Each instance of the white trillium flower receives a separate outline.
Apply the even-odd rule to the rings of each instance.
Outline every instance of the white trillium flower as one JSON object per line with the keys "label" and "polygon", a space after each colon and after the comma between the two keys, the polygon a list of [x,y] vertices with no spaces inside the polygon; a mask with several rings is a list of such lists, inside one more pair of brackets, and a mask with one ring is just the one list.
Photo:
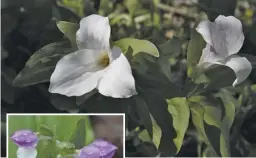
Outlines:
{"label": "white trillium flower", "polygon": [[202,55],[198,64],[198,66],[206,69],[210,67],[211,65],[216,64],[227,66],[231,68],[235,72],[236,78],[232,85],[234,86],[239,84],[245,80],[249,75],[252,70],[252,66],[250,62],[244,57],[239,57],[241,56],[236,55],[241,48],[243,44],[244,40],[244,36],[241,22],[233,16],[227,16],[219,15],[215,20],[215,22],[211,22],[208,20],[201,22],[196,29],[203,37],[207,44],[203,50]]}
{"label": "white trillium flower", "polygon": [[132,75],[131,67],[127,59],[118,47],[110,48],[109,40],[111,30],[108,17],[93,14],[80,20],[80,27],[76,34],[78,51],[72,53],[65,56],[58,62],[54,71],[50,79],[50,84],[49,91],[52,93],[57,93],[68,96],[80,96],[91,91],[96,88],[102,95],[117,98],[127,98],[137,94],[135,87],[135,81]]}

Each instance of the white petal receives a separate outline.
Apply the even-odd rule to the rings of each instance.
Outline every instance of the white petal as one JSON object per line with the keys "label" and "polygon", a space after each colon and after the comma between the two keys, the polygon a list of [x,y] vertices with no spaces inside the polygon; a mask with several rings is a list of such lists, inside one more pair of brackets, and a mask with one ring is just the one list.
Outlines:
{"label": "white petal", "polygon": [[222,33],[221,30],[218,29],[215,23],[209,22],[211,21],[205,20],[207,21],[200,22],[200,23],[196,29],[202,36],[206,42],[208,44],[212,46],[214,50],[215,53],[219,54],[219,55],[224,57],[228,57],[228,53],[225,38],[225,33]]}
{"label": "white petal", "polygon": [[225,42],[229,55],[236,54],[241,48],[243,44],[245,36],[244,38],[244,36],[242,28],[242,24],[239,20],[232,16],[227,16],[227,17],[220,15],[215,20],[216,25],[219,30],[225,35]]}
{"label": "white petal", "polygon": [[49,92],[53,93],[57,93],[68,96],[80,96],[91,91],[92,90],[97,86],[99,80],[102,76],[104,72],[103,67],[99,66],[99,61],[103,54],[102,51],[98,50],[81,50],[67,55],[62,58],[57,64],[55,69],[50,79],[50,83]]}
{"label": "white petal", "polygon": [[241,57],[236,55],[232,55],[226,60],[222,62],[218,62],[215,64],[219,64],[224,65],[229,67],[234,71],[236,75],[236,79],[233,83],[232,85],[235,86],[239,84],[245,80],[250,74],[252,70],[252,66],[250,62],[244,57]]}
{"label": "white petal", "polygon": [[109,45],[110,33],[111,29],[109,23],[109,21],[108,17],[104,17],[99,15],[94,14],[84,18],[80,21],[80,27],[76,34],[77,44],[79,49],[98,49],[107,50],[111,47]]}
{"label": "white petal", "polygon": [[37,154],[37,152],[36,148],[27,148],[19,147],[17,151],[17,158],[36,158]]}
{"label": "white petal", "polygon": [[207,43],[211,45],[213,45],[212,36],[212,32],[214,31],[215,27],[213,23],[208,20],[200,22],[196,29],[197,32],[200,33],[206,42]]}
{"label": "white petal", "polygon": [[119,48],[116,47],[112,49],[111,58],[110,56],[111,62],[106,73],[100,81],[98,87],[99,93],[103,94],[102,95],[111,97],[116,98],[128,98],[132,96],[137,94],[135,87],[135,81],[133,76],[132,75],[131,67],[128,60],[127,59],[123,54]]}
{"label": "white petal", "polygon": [[199,61],[198,66],[203,68],[206,69],[208,68],[216,62],[224,59],[224,58],[215,52],[214,51],[212,48],[214,48],[209,44],[208,43],[204,49],[203,48],[202,54]]}

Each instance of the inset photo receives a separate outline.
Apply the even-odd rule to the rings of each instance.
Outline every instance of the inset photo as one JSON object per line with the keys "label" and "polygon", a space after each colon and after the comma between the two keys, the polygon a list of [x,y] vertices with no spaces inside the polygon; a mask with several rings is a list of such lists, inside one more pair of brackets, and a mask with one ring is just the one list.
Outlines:
{"label": "inset photo", "polygon": [[125,114],[7,114],[7,157],[10,158],[124,158],[125,126]]}

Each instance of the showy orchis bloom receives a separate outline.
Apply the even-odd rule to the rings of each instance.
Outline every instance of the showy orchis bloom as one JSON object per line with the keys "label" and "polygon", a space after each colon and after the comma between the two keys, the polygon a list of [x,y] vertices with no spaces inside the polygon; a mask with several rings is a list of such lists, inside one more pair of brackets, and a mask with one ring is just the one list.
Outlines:
{"label": "showy orchis bloom", "polygon": [[127,98],[137,94],[135,87],[134,77],[132,75],[131,67],[129,62],[125,56],[118,47],[110,48],[109,40],[111,30],[108,17],[93,14],[80,20],[80,29],[76,32],[77,44],[79,50],[65,56],[58,62],[54,71],[50,79],[50,83],[49,92],[53,93],[57,93],[68,96],[81,96],[97,88],[102,95],[117,98]]}
{"label": "showy orchis bloom", "polygon": [[227,66],[231,68],[235,72],[236,78],[234,82],[233,81],[233,86],[237,85],[244,81],[249,75],[252,69],[252,65],[245,57],[241,57],[236,55],[241,48],[243,44],[244,40],[244,36],[241,22],[233,16],[227,16],[227,17],[220,15],[215,20],[215,22],[211,22],[208,20],[201,22],[198,26],[196,30],[202,35],[207,44],[203,50],[202,55],[198,64],[199,67],[206,69],[215,64]]}
{"label": "showy orchis bloom", "polygon": [[117,147],[109,142],[105,141],[101,139],[98,139],[96,140],[87,146],[86,146],[80,151],[79,158],[112,158],[114,155],[117,149]]}
{"label": "showy orchis bloom", "polygon": [[37,154],[36,146],[38,142],[38,138],[36,134],[33,131],[29,130],[17,130],[11,137],[11,138],[15,144],[19,147],[17,151],[17,158],[36,158]]}

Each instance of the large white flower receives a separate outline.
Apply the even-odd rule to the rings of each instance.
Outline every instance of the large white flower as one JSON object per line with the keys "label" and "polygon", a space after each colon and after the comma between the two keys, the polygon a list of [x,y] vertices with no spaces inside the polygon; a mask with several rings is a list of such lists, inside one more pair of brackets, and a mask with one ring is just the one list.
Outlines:
{"label": "large white flower", "polygon": [[54,71],[50,79],[50,84],[49,91],[52,93],[57,93],[68,96],[80,96],[91,91],[96,88],[102,95],[117,98],[127,98],[137,94],[135,87],[135,83],[129,62],[118,47],[110,48],[109,40],[111,30],[108,17],[93,14],[80,20],[80,27],[76,34],[78,51],[72,53],[65,56],[58,62]]}
{"label": "large white flower", "polygon": [[249,75],[252,69],[252,65],[245,57],[241,57],[236,55],[241,48],[243,44],[244,40],[244,36],[241,22],[233,16],[227,16],[227,17],[220,15],[215,20],[215,22],[211,22],[207,20],[200,23],[196,29],[203,37],[207,44],[203,50],[202,55],[198,64],[199,67],[208,68],[214,64],[224,65],[230,67],[236,73],[236,78],[232,85],[234,86],[244,81]]}

